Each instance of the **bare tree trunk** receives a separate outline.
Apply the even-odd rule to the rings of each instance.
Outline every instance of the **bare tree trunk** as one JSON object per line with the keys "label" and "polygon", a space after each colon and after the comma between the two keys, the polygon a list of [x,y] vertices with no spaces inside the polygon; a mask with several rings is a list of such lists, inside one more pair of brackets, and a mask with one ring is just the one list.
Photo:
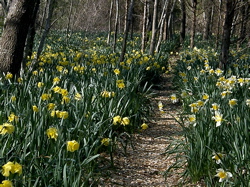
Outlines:
{"label": "bare tree trunk", "polygon": [[[161,16],[161,18],[160,18],[158,26],[159,30],[159,35],[158,40],[155,51],[158,52],[160,47],[161,41],[162,43],[163,35],[163,29],[165,28],[163,28],[166,18],[168,8],[169,2],[169,0],[165,1]],[[174,8],[174,5],[173,6]]]}
{"label": "bare tree trunk", "polygon": [[167,25],[168,31],[168,36],[170,40],[171,38],[172,40],[174,31],[173,24],[173,12],[176,2],[176,0],[174,0],[172,4],[173,4],[171,9],[170,12],[168,19],[168,27]]}
{"label": "bare tree trunk", "polygon": [[51,27],[51,21],[53,13],[55,6],[55,0],[49,0],[48,17],[47,15],[45,29],[41,38],[38,49],[37,54],[37,55],[36,59],[38,60],[45,44],[45,41]]}
{"label": "bare tree trunk", "polygon": [[146,35],[146,27],[147,13],[147,6],[148,2],[149,1],[145,0],[144,5],[143,21],[142,26],[142,36],[141,51],[143,52],[145,51],[145,47]]}
{"label": "bare tree trunk", "polygon": [[208,39],[210,35],[210,31],[211,19],[212,10],[212,6],[213,2],[212,4],[211,0],[205,0],[203,3],[204,13],[203,11],[204,17],[204,23],[205,21],[204,27],[203,40],[208,40]]}
{"label": "bare tree trunk", "polygon": [[250,2],[244,2],[244,0],[243,1],[244,5],[241,5],[241,18],[240,33],[240,38],[238,44],[238,49],[242,43],[246,40],[247,36],[247,22],[249,21],[248,17],[250,12]]}
{"label": "bare tree trunk", "polygon": [[118,25],[119,11],[119,0],[114,1],[116,2],[116,11],[115,24],[114,39],[113,47],[113,51],[114,53],[116,49],[117,35],[118,29]]}
{"label": "bare tree trunk", "polygon": [[67,43],[68,43],[70,36],[69,34],[70,28],[71,19],[73,6],[73,0],[70,1],[70,6],[68,18],[68,22],[66,32]]}
{"label": "bare tree trunk", "polygon": [[156,32],[157,30],[156,25],[157,20],[158,4],[158,0],[155,0],[154,3],[154,11],[153,15],[152,30],[152,34],[151,38],[150,49],[149,54],[152,55],[154,54],[156,39]]}
{"label": "bare tree trunk", "polygon": [[180,0],[181,6],[181,16],[182,14],[181,18],[181,22],[180,35],[180,42],[182,45],[185,39],[186,33],[186,7],[185,0]]}
{"label": "bare tree trunk", "polygon": [[36,0],[12,0],[10,4],[9,10],[6,18],[2,35],[0,41],[0,72],[9,72],[16,76],[19,72],[21,67],[21,63],[23,59],[24,51],[25,44],[28,32],[29,27],[31,23],[31,16],[35,6]]}
{"label": "bare tree trunk", "polygon": [[194,48],[194,42],[196,30],[196,24],[197,14],[196,16],[197,8],[197,0],[192,0],[192,11],[193,15],[192,26],[191,31],[190,46],[192,48]]}
{"label": "bare tree trunk", "polygon": [[129,28],[132,20],[133,12],[134,0],[131,0],[129,8],[129,10],[127,18],[128,18],[126,28],[126,32],[125,30],[124,35],[122,49],[120,57],[120,62],[123,62],[124,60],[124,56],[126,51],[126,47],[128,34]]}
{"label": "bare tree trunk", "polygon": [[31,21],[27,37],[25,51],[24,57],[22,65],[23,70],[26,66],[27,59],[28,55],[30,57],[32,54],[34,43],[34,41],[36,33],[36,27],[35,25],[38,12],[40,4],[40,0],[37,0],[36,4],[35,5],[34,10],[31,16]]}
{"label": "bare tree trunk", "polygon": [[109,17],[109,28],[107,40],[107,44],[111,43],[110,42],[111,30],[111,21],[112,17],[113,5],[113,0],[111,0],[110,8]]}
{"label": "bare tree trunk", "polygon": [[127,28],[126,29],[127,24],[127,20],[128,12],[129,7],[128,7],[129,5],[128,1],[130,0],[125,0],[125,10],[124,23],[124,32],[125,32]]}
{"label": "bare tree trunk", "polygon": [[230,41],[232,25],[234,16],[235,8],[235,1],[233,0],[227,0],[226,5],[226,14],[224,22],[223,30],[223,34],[221,50],[221,55],[220,68],[223,68],[225,71],[227,68],[227,63],[229,55]]}
{"label": "bare tree trunk", "polygon": [[222,0],[219,0],[219,13],[218,18],[219,16],[217,26],[216,42],[216,49],[218,49],[219,45],[220,30],[221,20],[222,14],[221,16],[222,8]]}

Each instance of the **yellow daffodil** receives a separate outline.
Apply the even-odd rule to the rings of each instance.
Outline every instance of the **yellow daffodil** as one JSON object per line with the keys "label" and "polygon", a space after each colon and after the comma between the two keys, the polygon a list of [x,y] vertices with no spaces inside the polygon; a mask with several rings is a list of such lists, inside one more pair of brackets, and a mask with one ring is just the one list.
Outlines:
{"label": "yellow daffodil", "polygon": [[34,112],[39,112],[39,108],[35,105],[33,105],[32,108]]}
{"label": "yellow daffodil", "polygon": [[9,180],[3,180],[1,184],[0,183],[0,187],[14,187],[12,182]]}
{"label": "yellow daffodil", "polygon": [[120,117],[122,116],[117,116],[113,117],[113,124],[116,125],[118,124],[116,123],[121,123],[122,118]]}
{"label": "yellow daffodil", "polygon": [[49,100],[47,99],[51,98],[51,94],[48,94],[44,93],[43,95],[42,93],[41,99],[44,101]]}
{"label": "yellow daffodil", "polygon": [[119,69],[115,69],[114,72],[117,76],[118,75],[120,74],[120,70]]}
{"label": "yellow daffodil", "polygon": [[14,162],[10,162],[6,163],[6,164],[2,166],[2,175],[6,177],[9,177],[10,173],[14,174],[17,173],[20,175],[22,174],[22,165],[18,164],[20,163]]}
{"label": "yellow daffodil", "polygon": [[15,102],[16,100],[16,96],[11,96],[11,98],[10,98],[12,102]]}
{"label": "yellow daffodil", "polygon": [[146,123],[143,123],[141,126],[142,129],[145,130],[149,127],[148,126]]}
{"label": "yellow daffodil", "polygon": [[49,103],[47,106],[48,110],[53,110],[54,109],[56,105],[53,103]]}
{"label": "yellow daffodil", "polygon": [[101,144],[107,146],[108,146],[111,140],[112,139],[107,138],[103,138],[101,141]]}
{"label": "yellow daffodil", "polygon": [[42,82],[38,82],[37,85],[38,88],[40,88],[44,86],[44,83]]}
{"label": "yellow daffodil", "polygon": [[4,123],[3,125],[0,125],[0,134],[4,135],[5,134],[10,134],[14,132],[15,128],[12,124],[8,123]]}
{"label": "yellow daffodil", "polygon": [[70,141],[67,141],[67,151],[73,152],[79,149],[80,144],[76,141],[74,140]]}
{"label": "yellow daffodil", "polygon": [[74,98],[76,99],[74,100],[78,100],[78,101],[82,99],[82,95],[80,93],[76,93]]}
{"label": "yellow daffodil", "polygon": [[123,126],[128,125],[130,124],[130,121],[128,117],[124,117],[123,119],[122,117],[121,124],[121,125],[125,125]]}
{"label": "yellow daffodil", "polygon": [[52,127],[48,129],[47,129],[46,133],[49,139],[53,139],[57,140],[58,134],[58,130],[56,128]]}
{"label": "yellow daffodil", "polygon": [[13,74],[9,72],[5,75],[6,80],[7,79],[12,79],[13,78]]}

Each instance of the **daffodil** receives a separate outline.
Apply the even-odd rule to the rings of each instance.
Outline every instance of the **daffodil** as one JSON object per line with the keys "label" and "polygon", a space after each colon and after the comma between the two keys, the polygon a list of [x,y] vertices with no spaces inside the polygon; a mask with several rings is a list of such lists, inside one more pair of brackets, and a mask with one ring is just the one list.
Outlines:
{"label": "daffodil", "polygon": [[10,173],[14,174],[17,173],[20,175],[22,174],[22,165],[18,164],[20,163],[14,162],[7,162],[6,164],[2,166],[2,175],[6,177],[9,177]]}
{"label": "daffodil", "polygon": [[44,83],[42,82],[38,82],[37,85],[38,88],[40,88],[44,86]]}
{"label": "daffodil", "polygon": [[142,129],[145,130],[149,127],[148,126],[146,123],[143,123],[141,126]]}
{"label": "daffodil", "polygon": [[5,76],[6,79],[10,79],[13,78],[13,74],[9,72],[7,72],[7,74]]}
{"label": "daffodil", "polygon": [[212,106],[212,110],[217,111],[219,109],[219,105],[217,103],[213,103]]}
{"label": "daffodil", "polygon": [[8,123],[4,123],[3,125],[0,125],[0,134],[4,135],[5,134],[10,134],[14,132],[15,128],[12,124]]}
{"label": "daffodil", "polygon": [[130,124],[130,121],[128,117],[124,117],[123,119],[122,117],[121,124],[121,125],[125,125],[123,126],[128,125]]}
{"label": "daffodil", "polygon": [[39,112],[39,108],[35,105],[33,105],[32,108],[34,112]]}
{"label": "daffodil", "polygon": [[53,103],[49,103],[47,106],[48,110],[53,110],[54,109],[56,105]]}
{"label": "daffodil", "polygon": [[209,95],[205,93],[205,95],[204,93],[202,97],[203,99],[204,100],[208,100],[209,99]]}
{"label": "daffodil", "polygon": [[75,96],[75,100],[79,100],[78,101],[82,99],[82,95],[80,93],[76,93]]}
{"label": "daffodil", "polygon": [[215,116],[212,117],[212,120],[213,118],[216,122],[216,127],[219,127],[221,124],[223,120],[223,116],[219,111],[215,111]]}
{"label": "daffodil", "polygon": [[219,177],[219,182],[222,182],[227,180],[233,176],[231,172],[227,172],[223,169],[221,168],[216,171],[218,173],[214,176]]}
{"label": "daffodil", "polygon": [[0,187],[14,187],[12,182],[9,180],[3,180],[1,184],[0,183]]}
{"label": "daffodil", "polygon": [[70,141],[67,141],[67,151],[73,152],[79,149],[80,144],[76,141],[74,140]]}
{"label": "daffodil", "polygon": [[218,164],[222,163],[221,159],[223,158],[224,154],[220,153],[213,153],[213,155],[212,160],[213,158],[216,162]]}
{"label": "daffodil", "polygon": [[232,107],[236,105],[237,105],[237,99],[233,99],[229,100],[229,104],[231,108]]}
{"label": "daffodil", "polygon": [[173,104],[174,103],[178,102],[178,100],[176,94],[172,94],[170,97],[170,98]]}
{"label": "daffodil", "polygon": [[122,116],[117,116],[113,117],[113,124],[116,125],[118,124],[116,123],[121,123],[122,118],[120,117]]}
{"label": "daffodil", "polygon": [[115,69],[114,72],[117,76],[118,75],[120,74],[120,70],[119,69]]}
{"label": "daffodil", "polygon": [[56,128],[52,127],[48,129],[47,129],[46,133],[49,139],[53,139],[57,140],[58,134],[58,130]]}
{"label": "daffodil", "polygon": [[101,144],[107,146],[108,146],[111,140],[110,138],[104,138],[101,140]]}

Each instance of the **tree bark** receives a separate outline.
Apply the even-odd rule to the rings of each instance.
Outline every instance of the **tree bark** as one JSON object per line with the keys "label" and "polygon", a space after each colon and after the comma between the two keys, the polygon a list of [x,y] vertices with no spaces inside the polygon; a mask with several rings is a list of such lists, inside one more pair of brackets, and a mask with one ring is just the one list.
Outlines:
{"label": "tree bark", "polygon": [[111,30],[111,21],[112,17],[113,5],[113,0],[111,0],[109,16],[109,28],[107,40],[107,44],[111,43],[110,42]]}
{"label": "tree bark", "polygon": [[151,38],[150,49],[149,54],[152,55],[154,54],[156,39],[156,32],[157,30],[156,25],[157,20],[158,4],[158,0],[155,0],[154,3],[154,8],[153,17],[152,30],[152,34]]}
{"label": "tree bark", "polygon": [[211,33],[210,29],[212,17],[211,18],[212,12],[212,6],[213,2],[212,4],[211,0],[205,0],[203,3],[204,13],[203,11],[204,16],[204,20],[205,24],[204,27],[203,40],[208,40],[208,37],[209,39]]}
{"label": "tree bark", "polygon": [[230,41],[231,32],[233,20],[234,19],[235,5],[235,1],[233,0],[227,0],[226,5],[226,12],[223,29],[223,35],[221,49],[221,55],[220,68],[224,69],[225,71],[227,68],[227,64],[229,55]]}
{"label": "tree bark", "polygon": [[32,14],[31,22],[29,28],[28,34],[26,42],[25,52],[23,61],[22,66],[23,70],[26,66],[27,58],[28,56],[31,57],[33,51],[34,41],[36,33],[36,25],[35,25],[38,12],[40,4],[40,0],[37,0],[36,4],[35,5],[34,10]]}
{"label": "tree bark", "polygon": [[27,36],[29,27],[31,22],[31,16],[35,6],[36,0],[12,0],[9,9],[5,22],[3,31],[2,36],[0,40],[0,72],[9,72],[16,76],[19,72],[21,67],[21,63],[23,59],[23,55]]}
{"label": "tree bark", "polygon": [[182,45],[185,39],[186,33],[186,7],[185,0],[180,0],[181,6],[181,21],[180,36],[180,42]]}
{"label": "tree bark", "polygon": [[125,53],[126,51],[126,47],[128,35],[129,28],[131,23],[132,19],[133,12],[134,0],[131,0],[129,8],[129,10],[127,18],[128,18],[126,28],[126,32],[125,30],[124,35],[122,49],[120,57],[120,62],[123,62],[124,60]]}
{"label": "tree bark", "polygon": [[119,11],[119,0],[114,1],[116,2],[116,11],[115,24],[114,39],[113,47],[113,51],[114,53],[116,49],[117,35],[118,29],[118,25]]}
{"label": "tree bark", "polygon": [[197,8],[197,0],[192,0],[192,12],[193,16],[192,23],[191,33],[190,44],[190,48],[194,48],[194,42],[196,31],[196,24],[197,14],[196,16]]}
{"label": "tree bark", "polygon": [[141,51],[144,52],[145,50],[146,35],[146,28],[147,14],[147,6],[148,2],[149,1],[145,0],[144,5],[143,19],[142,28],[142,36]]}
{"label": "tree bark", "polygon": [[48,15],[46,19],[45,29],[41,38],[37,52],[37,56],[36,59],[38,60],[42,52],[43,48],[45,44],[45,39],[46,41],[47,36],[49,33],[49,31],[51,27],[51,21],[53,13],[55,6],[55,2],[57,1],[53,0],[49,0],[49,4],[48,7],[49,5],[48,11]]}

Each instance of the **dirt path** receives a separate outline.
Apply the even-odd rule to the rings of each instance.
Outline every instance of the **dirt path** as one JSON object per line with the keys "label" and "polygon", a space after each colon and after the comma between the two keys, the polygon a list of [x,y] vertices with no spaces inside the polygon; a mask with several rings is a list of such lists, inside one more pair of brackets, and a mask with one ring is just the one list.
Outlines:
{"label": "dirt path", "polygon": [[[169,100],[169,96],[173,93],[171,77],[168,76],[164,77],[159,90],[154,90],[157,96],[157,97],[152,101],[156,111],[156,115],[152,119],[153,123],[149,124],[149,128],[141,133],[134,135],[134,149],[129,145],[126,155],[117,153],[114,159],[114,164],[118,168],[107,173],[107,177],[105,179],[101,180],[99,186],[107,186],[114,187],[119,186],[130,187],[134,186],[141,187],[148,186],[152,187],[177,186],[178,176],[172,176],[165,179],[163,173],[173,161],[172,159],[167,159],[163,154],[173,138],[174,139],[180,138],[180,130],[173,116],[176,116],[179,106],[174,104]],[[163,102],[165,114],[160,114],[158,107],[158,103],[159,101]]]}

